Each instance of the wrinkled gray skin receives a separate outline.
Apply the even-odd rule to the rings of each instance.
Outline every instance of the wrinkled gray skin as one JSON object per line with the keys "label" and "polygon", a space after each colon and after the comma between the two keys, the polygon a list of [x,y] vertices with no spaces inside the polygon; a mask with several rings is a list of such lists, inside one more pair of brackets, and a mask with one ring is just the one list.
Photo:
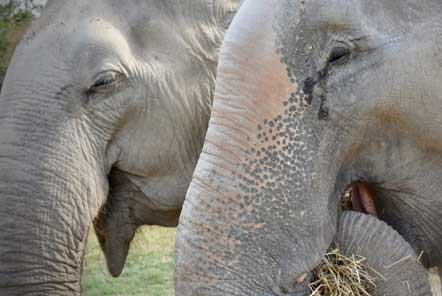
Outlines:
{"label": "wrinkled gray skin", "polygon": [[111,273],[116,276],[121,272],[130,242],[137,227],[143,224],[176,225],[185,194],[203,143],[211,105],[219,48],[239,1],[210,0],[132,0],[128,1],[106,0],[82,1],[51,0],[43,15],[33,24],[16,50],[5,78],[0,101],[0,295],[79,295],[83,256],[89,227],[94,219],[98,236],[105,253]]}
{"label": "wrinkled gray skin", "polygon": [[371,269],[366,270],[375,278],[376,288],[370,291],[370,295],[376,296],[393,295],[432,295],[428,279],[428,274],[411,247],[400,234],[384,222],[372,216],[352,211],[346,211],[341,216],[338,225],[338,232],[335,238],[336,245],[342,254],[348,257],[355,255],[364,258],[364,264],[369,265]]}
{"label": "wrinkled gray skin", "polygon": [[[214,104],[205,144],[183,207],[176,242],[175,290],[177,295],[304,295],[302,282],[323,257],[337,231],[340,197],[348,185],[356,181],[368,182],[374,186],[376,207],[380,219],[388,223],[413,247],[416,254],[423,252],[422,260],[426,267],[441,265],[442,189],[442,82],[442,6],[439,0],[412,1],[408,0],[330,0],[326,5],[320,0],[249,0],[244,2],[227,35],[221,52]],[[412,295],[420,295],[418,291],[412,291]]]}

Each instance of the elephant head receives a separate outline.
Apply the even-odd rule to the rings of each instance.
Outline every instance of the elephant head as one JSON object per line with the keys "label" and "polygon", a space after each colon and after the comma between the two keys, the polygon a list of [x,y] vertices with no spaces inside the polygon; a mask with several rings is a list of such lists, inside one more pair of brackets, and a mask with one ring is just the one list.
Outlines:
{"label": "elephant head", "polygon": [[244,2],[225,38],[220,57],[214,104],[205,143],[180,216],[176,246],[175,288],[177,295],[293,295],[304,279],[318,264],[336,235],[341,208],[341,197],[348,188],[353,188],[352,209],[376,216],[397,231],[422,259],[426,267],[441,265],[442,188],[442,132],[440,128],[442,109],[442,84],[438,81],[442,76],[441,51],[442,37],[441,6],[438,0],[412,1],[351,0],[313,1],[293,0],[252,0]]}
{"label": "elephant head", "polygon": [[89,227],[94,220],[97,234],[105,252],[111,273],[116,276],[121,272],[130,242],[137,227],[143,224],[175,225],[203,143],[210,113],[219,47],[240,1],[209,0],[138,0],[122,1],[106,0],[82,1],[54,0],[49,2],[42,16],[34,22],[16,49],[5,78],[0,101],[0,295],[77,295],[81,293],[80,280],[84,250]]}

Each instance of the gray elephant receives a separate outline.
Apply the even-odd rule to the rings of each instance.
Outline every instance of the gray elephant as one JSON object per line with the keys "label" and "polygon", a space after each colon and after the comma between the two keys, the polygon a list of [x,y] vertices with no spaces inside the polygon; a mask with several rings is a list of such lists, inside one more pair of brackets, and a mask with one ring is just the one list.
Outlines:
{"label": "gray elephant", "polygon": [[106,0],[82,1],[51,0],[42,16],[30,28],[16,50],[5,78],[0,100],[0,295],[79,295],[83,256],[89,228],[94,219],[98,237],[106,255],[110,272],[116,276],[121,272],[135,228],[143,224],[176,225],[183,201],[204,141],[212,100],[219,48],[239,3],[234,0],[132,0],[128,1]]}
{"label": "gray elephant", "polygon": [[[442,20],[442,6],[440,0],[413,1],[409,0],[331,0],[325,5],[321,0],[246,0],[234,20],[221,51],[214,104],[204,147],[185,201],[179,223],[175,253],[175,295],[306,295],[306,280],[341,230],[337,225],[341,214],[341,197],[346,190],[352,189],[351,210],[368,214],[385,223],[384,229],[371,235],[381,235],[386,231],[397,231],[403,239],[403,244],[410,244],[416,258],[419,254],[425,267],[441,266],[442,262],[442,196],[442,116]],[[404,264],[401,277],[392,277],[391,286],[380,285],[375,295],[430,295],[425,270],[410,272],[414,267]],[[354,231],[354,238],[370,249],[369,262],[374,262],[377,256],[389,263],[391,253],[380,247],[378,239],[367,240]],[[385,237],[392,253],[396,252],[392,234]],[[346,219],[343,227],[354,222],[355,216]]]}

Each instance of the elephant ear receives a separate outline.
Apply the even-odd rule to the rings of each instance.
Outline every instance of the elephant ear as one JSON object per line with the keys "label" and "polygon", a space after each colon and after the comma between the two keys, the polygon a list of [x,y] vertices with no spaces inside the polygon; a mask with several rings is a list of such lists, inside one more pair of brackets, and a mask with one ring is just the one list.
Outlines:
{"label": "elephant ear", "polygon": [[378,296],[388,295],[392,296],[396,295],[401,296],[407,295],[420,296],[424,296],[432,295],[428,279],[427,271],[419,261],[413,249],[404,239],[401,235],[384,222],[374,217],[357,212],[344,212],[340,219],[336,242],[344,255],[349,256],[354,254],[366,258],[369,266],[376,278],[376,290],[373,294]]}

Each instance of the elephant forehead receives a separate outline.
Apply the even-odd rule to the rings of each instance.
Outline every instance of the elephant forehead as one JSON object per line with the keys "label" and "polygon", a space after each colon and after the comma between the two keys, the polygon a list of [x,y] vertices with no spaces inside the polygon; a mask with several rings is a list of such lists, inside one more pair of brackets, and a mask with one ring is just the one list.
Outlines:
{"label": "elephant forehead", "polygon": [[121,63],[128,67],[133,65],[133,57],[131,49],[123,33],[110,23],[100,19],[88,19],[74,26],[56,27],[54,26],[37,34],[30,42],[22,42],[15,53],[16,58],[10,64],[10,69],[17,69],[10,74],[18,77],[13,78],[15,86],[19,81],[27,85],[41,83],[41,73],[54,78],[58,81],[67,81],[81,85],[88,85],[98,73],[111,69],[121,71]]}
{"label": "elephant forehead", "polygon": [[[273,26],[273,15],[274,11],[271,7],[275,1],[246,1],[235,19],[231,30],[227,33],[220,56],[219,80],[231,83],[232,89],[218,89],[216,95],[229,98],[233,101],[237,96],[241,97],[248,96],[243,100],[248,107],[255,112],[255,118],[271,118],[282,113],[284,109],[284,100],[297,90],[298,86],[290,80],[286,67],[277,51],[275,32]],[[266,108],[259,108],[265,104]],[[214,105],[218,104],[215,99]]]}
{"label": "elephant forehead", "polygon": [[[259,64],[252,63],[244,65],[242,69],[248,69],[240,74],[244,76],[239,79],[242,83],[241,91],[248,95],[247,100],[251,106],[250,107],[256,114],[257,118],[272,118],[284,112],[284,101],[293,93],[295,93],[298,87],[296,83],[291,83],[287,73],[286,67],[282,64],[279,57],[272,46],[271,50],[253,53],[258,55],[260,60]],[[256,108],[263,105],[267,108]]]}

